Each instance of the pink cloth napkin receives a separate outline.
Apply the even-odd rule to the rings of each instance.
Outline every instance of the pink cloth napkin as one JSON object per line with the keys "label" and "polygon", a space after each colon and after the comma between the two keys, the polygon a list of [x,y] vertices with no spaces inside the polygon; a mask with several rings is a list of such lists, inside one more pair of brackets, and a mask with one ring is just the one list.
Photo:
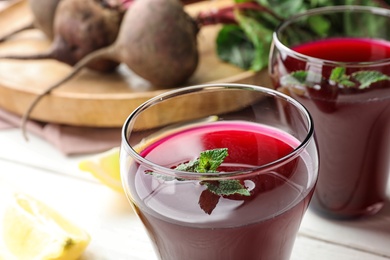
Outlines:
{"label": "pink cloth napkin", "polygon": [[[41,123],[30,119],[26,125],[29,135],[34,134],[48,141],[63,153],[66,155],[85,154],[89,153],[102,152],[104,151],[120,145],[121,132],[121,128],[104,128],[80,127],[48,123]],[[2,129],[19,128],[21,124],[21,118],[18,116],[5,110],[0,108],[0,130]],[[21,131],[21,139],[23,137]]]}

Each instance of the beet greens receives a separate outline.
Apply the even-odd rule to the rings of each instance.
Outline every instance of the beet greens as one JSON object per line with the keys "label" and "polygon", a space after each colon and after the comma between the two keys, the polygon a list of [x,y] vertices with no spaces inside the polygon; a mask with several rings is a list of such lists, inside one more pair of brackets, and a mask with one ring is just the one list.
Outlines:
{"label": "beet greens", "polygon": [[217,36],[216,43],[216,48],[217,54],[221,60],[231,63],[245,70],[259,71],[265,68],[268,64],[268,58],[273,32],[280,23],[285,19],[300,12],[313,8],[338,5],[343,4],[377,6],[384,8],[390,8],[390,0],[350,0],[342,2],[337,0],[320,1],[316,0],[288,1],[282,0],[234,0],[234,5],[221,8],[217,10],[210,10],[200,13],[197,18],[200,24],[206,25],[219,23],[223,25]]}

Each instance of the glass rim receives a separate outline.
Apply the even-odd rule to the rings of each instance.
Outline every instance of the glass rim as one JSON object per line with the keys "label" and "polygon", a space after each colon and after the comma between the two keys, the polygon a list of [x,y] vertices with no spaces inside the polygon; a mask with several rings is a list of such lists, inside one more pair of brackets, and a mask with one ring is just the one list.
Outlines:
{"label": "glass rim", "polygon": [[334,66],[338,66],[342,65],[355,68],[364,67],[369,67],[390,64],[390,58],[387,58],[373,61],[351,62],[342,62],[330,60],[322,59],[299,53],[293,50],[281,42],[278,35],[288,26],[293,23],[304,17],[308,17],[314,15],[347,11],[356,11],[362,13],[370,13],[372,14],[390,18],[390,9],[372,6],[350,5],[340,5],[336,6],[330,6],[314,8],[301,12],[286,19],[279,24],[276,28],[272,35],[273,44],[279,48],[295,58],[312,63],[319,63],[325,65]]}
{"label": "glass rim", "polygon": [[[126,152],[135,160],[150,169],[154,169],[160,174],[164,174],[170,176],[180,176],[180,178],[191,180],[198,180],[200,179],[205,180],[232,179],[238,176],[247,175],[269,171],[291,161],[300,155],[314,138],[314,129],[313,120],[308,110],[301,103],[289,96],[273,89],[261,86],[257,86],[248,84],[234,83],[212,83],[208,84],[203,84],[184,87],[168,91],[158,95],[146,101],[133,110],[124,122],[121,133],[122,143],[121,147],[126,149]],[[170,99],[180,94],[186,94],[198,92],[204,90],[210,90],[214,89],[237,89],[261,92],[268,96],[272,96],[284,100],[298,109],[301,113],[303,118],[305,118],[307,123],[306,137],[299,141],[299,145],[288,154],[269,163],[250,168],[246,170],[226,172],[210,173],[199,173],[180,171],[162,166],[146,159],[139,154],[129,142],[127,133],[132,124],[134,118],[147,108],[164,100]]]}

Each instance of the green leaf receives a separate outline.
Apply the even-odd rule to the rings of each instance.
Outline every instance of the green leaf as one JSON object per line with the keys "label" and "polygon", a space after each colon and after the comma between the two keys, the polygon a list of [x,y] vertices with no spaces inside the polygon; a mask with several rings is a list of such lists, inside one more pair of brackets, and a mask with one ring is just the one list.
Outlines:
{"label": "green leaf", "polygon": [[[359,86],[358,89],[364,89],[368,88],[372,84],[381,81],[386,80],[390,80],[390,76],[389,76],[378,71],[359,71],[355,72],[350,75],[346,74],[346,67],[335,67],[331,72],[329,79],[331,84],[349,88]],[[301,71],[296,71],[289,74],[285,75],[281,78],[281,86],[303,86],[310,87],[314,84],[308,79],[313,78],[319,78],[321,75],[313,73],[309,71],[299,70]],[[354,82],[359,82],[359,85]]]}
{"label": "green leaf", "polygon": [[[239,25],[227,25],[223,26],[218,35],[216,44],[218,57],[223,60],[244,69],[260,70],[268,62],[265,58],[268,51],[266,44],[272,40],[268,38],[268,33],[257,33],[267,31],[274,32],[282,20],[307,10],[319,7],[342,5],[357,5],[380,6],[383,1],[365,0],[348,0],[344,1],[334,0],[234,0],[234,3],[256,2],[264,9],[258,10],[250,10],[240,11],[241,18],[235,14]],[[317,39],[318,36],[325,37],[331,32],[336,32],[345,34],[347,32],[351,35],[362,35],[358,29],[358,23],[365,25],[364,35],[367,37],[373,37],[378,30],[385,28],[386,20],[379,22],[371,17],[358,17],[346,14],[344,18],[336,21],[331,20],[324,16],[316,16],[309,21],[308,26],[297,26],[289,33],[301,43],[303,38],[310,40]],[[390,0],[384,0],[389,4]]]}
{"label": "green leaf", "polygon": [[194,160],[187,163],[184,163],[179,165],[174,169],[181,171],[193,172],[197,172],[197,170],[199,166],[199,160]]}
{"label": "green leaf", "polygon": [[378,71],[357,71],[359,72],[352,73],[352,77],[357,80],[360,84],[359,89],[364,89],[369,87],[373,83],[385,80],[390,80],[390,77]]}
{"label": "green leaf", "polygon": [[300,71],[295,71],[289,74],[282,76],[281,81],[281,85],[284,86],[304,86],[309,88],[313,88],[322,78],[322,75],[311,71],[298,70]]}
{"label": "green leaf", "polygon": [[332,71],[329,79],[335,83],[341,85],[345,87],[351,87],[355,86],[355,83],[349,80],[350,78],[350,76],[346,75],[346,69],[343,67],[337,67],[332,70]]}
{"label": "green leaf", "polygon": [[[217,169],[228,155],[228,148],[220,148],[218,149],[208,150],[201,152],[199,158],[195,160],[190,161],[187,163],[183,163],[174,168],[176,170],[190,172],[207,173],[211,173],[216,172]],[[151,171],[145,171],[146,174],[152,175],[160,179],[168,181],[178,179],[174,177],[168,176]]]}
{"label": "green leaf", "polygon": [[208,190],[217,195],[224,196],[232,195],[234,194],[238,194],[246,196],[250,196],[250,192],[247,190],[245,186],[241,184],[238,180],[219,180],[217,184],[212,182],[202,182],[202,184],[206,185],[208,189]]}
{"label": "green leaf", "polygon": [[337,81],[345,75],[345,73],[346,69],[343,67],[337,67],[333,69],[331,73],[330,80],[332,80],[336,82]]}
{"label": "green leaf", "polygon": [[217,169],[228,155],[228,149],[226,148],[220,148],[222,149],[207,150],[203,152],[200,153],[199,162],[198,166],[196,170],[198,172],[206,173],[209,172],[216,172]]}
{"label": "green leaf", "polygon": [[153,176],[164,181],[168,181],[179,180],[174,176],[167,175],[165,174],[161,174],[151,171],[145,171],[145,173]]}
{"label": "green leaf", "polygon": [[[245,186],[241,184],[238,180],[219,180],[217,181],[201,181],[200,184],[207,186],[207,192],[202,192],[199,202],[200,207],[208,214],[211,214],[213,210],[216,206],[219,200],[219,196],[237,194],[246,196],[250,196],[250,193]],[[201,152],[198,159],[178,165],[175,169],[182,171],[205,173],[215,173],[219,167],[228,155],[228,148],[220,148],[218,149],[208,150]],[[145,173],[165,181],[184,181],[185,179],[165,175],[150,171],[145,171]]]}
{"label": "green leaf", "polygon": [[316,33],[321,36],[325,37],[328,33],[328,32],[331,28],[331,25],[329,21],[323,17],[321,16],[313,16],[309,18],[308,23],[311,29]]}
{"label": "green leaf", "polygon": [[292,73],[291,72],[291,77],[292,77],[294,81],[298,81],[298,82],[303,84],[304,83],[306,82],[306,79],[308,75],[308,72],[306,71],[302,71],[302,70],[300,71],[296,71]]}
{"label": "green leaf", "polygon": [[222,60],[228,62],[241,68],[241,69],[246,70],[250,68],[252,63],[253,58],[255,55],[255,49],[253,45],[247,37],[244,32],[239,26],[235,25],[224,25],[218,33],[216,41],[216,49],[218,57]]}
{"label": "green leaf", "polygon": [[245,33],[248,39],[250,40],[254,47],[254,55],[252,58],[250,69],[254,71],[259,71],[264,68],[268,65],[268,58],[272,39],[272,35],[273,31],[268,28],[263,24],[258,22],[258,21],[255,17],[251,17],[240,12],[236,12],[235,15],[238,22],[240,26]]}
{"label": "green leaf", "polygon": [[306,75],[298,75],[298,77],[296,77],[292,74],[288,74],[281,77],[280,82],[281,86],[285,87],[292,86],[303,86],[307,83],[305,81],[307,73],[304,74]]}
{"label": "green leaf", "polygon": [[266,6],[276,13],[280,16],[286,18],[290,16],[305,10],[307,8],[305,5],[304,0],[255,0],[259,3],[264,6]]}
{"label": "green leaf", "polygon": [[365,89],[369,87],[373,83],[385,80],[390,80],[390,77],[378,71],[358,71],[351,74],[350,76],[346,74],[346,69],[343,67],[337,67],[333,69],[331,73],[330,80],[345,87],[353,87],[357,85],[352,81],[349,79],[351,78],[359,82],[359,89]]}

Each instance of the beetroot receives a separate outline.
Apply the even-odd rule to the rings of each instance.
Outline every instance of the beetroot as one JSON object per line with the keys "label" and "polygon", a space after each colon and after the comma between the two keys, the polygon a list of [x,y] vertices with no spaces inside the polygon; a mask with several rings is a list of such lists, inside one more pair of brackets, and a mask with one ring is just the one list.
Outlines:
{"label": "beetroot", "polygon": [[21,27],[11,32],[6,35],[4,35],[0,38],[0,42],[4,41],[16,34],[22,31],[35,28],[40,29],[51,41],[53,38],[53,27],[55,12],[58,5],[61,0],[29,0],[28,3],[34,19]]}
{"label": "beetroot", "polygon": [[[54,23],[54,38],[51,46],[47,52],[25,56],[9,55],[0,58],[19,59],[55,59],[73,66],[76,63],[89,53],[113,43],[117,37],[124,12],[119,3],[119,0],[117,5],[112,5],[113,0],[61,0],[56,9]],[[117,62],[104,60],[97,60],[88,65],[91,68],[100,71],[110,71],[115,68],[118,64]]]}
{"label": "beetroot", "polygon": [[[35,99],[23,117],[22,127],[24,131],[24,125],[32,110],[42,97],[63,84],[74,76],[83,68],[89,64],[98,60],[109,60],[127,65],[132,70],[137,74],[156,86],[163,87],[174,87],[184,83],[196,70],[198,63],[197,35],[198,31],[197,25],[191,17],[184,11],[182,3],[177,0],[136,0],[126,12],[117,39],[112,45],[100,49],[88,55],[78,62],[71,73],[61,80],[52,86],[48,87],[44,92]],[[63,0],[63,3],[70,1],[75,0]]]}
{"label": "beetroot", "polygon": [[[124,17],[116,40],[110,45],[99,49],[87,55],[75,64],[72,71],[56,83],[50,86],[35,98],[23,117],[22,126],[24,133],[26,121],[34,108],[41,98],[71,79],[83,69],[101,60],[124,64],[131,70],[152,84],[156,87],[165,88],[176,87],[186,82],[197,68],[199,57],[197,46],[197,36],[201,26],[219,23],[237,23],[234,13],[240,11],[256,11],[265,12],[278,19],[278,17],[268,9],[256,2],[240,3],[233,4],[232,6],[215,11],[201,13],[195,18],[190,17],[183,9],[183,5],[193,0],[121,0],[121,5],[128,8]],[[116,1],[120,0],[101,0],[100,2]],[[77,0],[61,0],[64,2]]]}
{"label": "beetroot", "polygon": [[143,78],[156,86],[163,87],[174,87],[183,83],[192,75],[196,68],[198,63],[197,34],[199,30],[194,20],[184,11],[183,6],[178,0],[144,0],[140,1],[135,1],[127,11],[125,16],[115,43],[105,48],[103,48],[87,56],[76,65],[73,72],[64,80],[67,80],[92,61],[103,58],[126,64],[130,69]]}
{"label": "beetroot", "polygon": [[115,44],[107,49],[107,55],[111,58],[124,63],[137,74],[150,82],[154,85],[164,87],[174,87],[184,83],[194,72],[198,63],[197,35],[198,31],[198,27],[191,17],[185,12],[181,3],[176,0],[144,0],[140,1],[136,1],[127,12],[125,19]]}
{"label": "beetroot", "polygon": [[34,20],[33,22],[35,27],[41,30],[49,39],[53,39],[54,37],[54,32],[53,27],[55,15],[55,12],[59,3],[62,0],[29,0],[29,6],[33,14]]}

